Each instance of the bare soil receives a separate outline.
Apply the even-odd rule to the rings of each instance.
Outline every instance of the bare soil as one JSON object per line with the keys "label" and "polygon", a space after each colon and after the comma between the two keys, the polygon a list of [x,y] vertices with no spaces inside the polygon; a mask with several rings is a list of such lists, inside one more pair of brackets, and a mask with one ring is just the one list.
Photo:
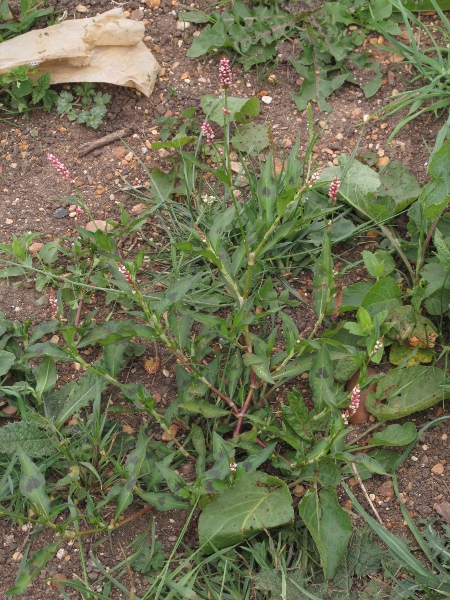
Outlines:
{"label": "bare soil", "polygon": [[[120,4],[135,19],[145,21],[146,43],[163,68],[151,98],[129,89],[101,85],[99,89],[113,95],[105,124],[95,131],[51,113],[41,111],[0,122],[0,242],[6,242],[29,231],[42,233],[35,241],[45,242],[76,234],[76,225],[85,225],[88,218],[70,216],[64,203],[57,199],[71,194],[70,184],[62,181],[45,156],[53,153],[68,167],[96,219],[117,218],[121,203],[131,208],[129,197],[122,191],[124,179],[135,186],[148,184],[147,177],[136,156],[150,169],[167,166],[171,153],[147,149],[151,142],[160,140],[156,118],[165,115],[179,116],[186,108],[199,107],[201,95],[218,92],[217,74],[219,53],[192,61],[185,56],[198,26],[192,25],[183,32],[176,28],[177,14],[181,9],[176,0],[163,0],[157,10],[135,0]],[[405,88],[409,75],[407,67],[390,61],[390,57],[370,44],[375,35],[368,37],[364,45],[382,64],[383,86],[373,98],[367,100],[357,86],[346,85],[329,99],[334,109],[331,115],[323,114],[313,105],[316,123],[323,121],[323,134],[314,150],[318,164],[334,164],[341,153],[351,153],[359,143],[358,154],[373,152],[380,158],[399,159],[410,169],[422,184],[427,181],[426,168],[428,159],[427,142],[432,148],[436,134],[443,122],[430,116],[415,120],[405,127],[389,146],[386,140],[401,116],[362,124],[364,115],[370,115],[386,103],[392,94]],[[299,90],[298,75],[288,60],[299,53],[294,40],[280,45],[279,63],[271,80],[259,79],[256,71],[244,72],[237,63],[233,66],[234,80],[232,94],[244,97],[271,96],[271,104],[261,103],[260,122],[271,122],[279,158],[289,151],[299,136],[302,141],[302,150],[307,142],[306,115],[297,111],[290,94]],[[449,459],[449,421],[426,433],[398,474],[407,509],[415,518],[436,517],[435,504],[450,500]],[[83,551],[87,561],[91,550],[105,567],[111,568],[131,552],[125,548],[148,526],[148,514],[111,534],[110,538],[93,537],[83,541],[83,546],[64,544],[65,557],[53,558],[32,585],[27,596],[36,600],[62,598],[60,591],[47,580],[58,573],[68,578],[82,577],[78,553]],[[11,319],[22,320],[31,317],[34,325],[51,317],[50,308],[31,278],[25,281],[0,280],[0,309]],[[0,524],[0,560],[5,567],[0,582],[0,594],[12,586],[30,531],[4,519]],[[367,492],[372,494],[385,524],[397,532],[407,532],[394,494],[381,476],[366,482]],[[168,376],[159,373],[150,377],[143,369],[142,360],[130,366],[129,376],[140,380],[166,405],[175,397],[174,366],[169,360],[165,365]],[[158,537],[170,551],[186,519],[186,513],[155,513]],[[112,0],[92,0],[80,14],[77,1],[49,1],[57,9],[67,10],[67,19],[93,16],[117,6]],[[132,129],[132,135],[81,157],[77,154],[80,146],[124,127]],[[307,300],[312,291],[312,273],[305,269],[293,283]],[[450,411],[448,403],[415,416],[412,420],[419,425]],[[299,329],[307,328],[313,320],[312,312],[300,307],[293,311]],[[88,562],[88,577],[94,589],[103,590],[101,576],[96,566]],[[138,597],[145,592],[146,582],[139,573],[132,573]],[[377,239],[367,237],[359,240],[357,250],[376,248]],[[46,531],[33,543],[33,551],[54,538]],[[353,272],[347,284],[366,277],[365,271],[360,269]],[[344,247],[341,257],[353,256],[354,247]],[[141,242],[138,236],[127,242],[138,250]],[[121,581],[130,589],[130,577],[126,569]],[[133,417],[124,423],[139,428],[139,419]],[[433,467],[438,464],[444,465],[443,474],[434,474]],[[189,531],[190,544],[195,545],[194,525]],[[131,506],[125,517],[139,510],[142,506]],[[117,590],[111,590],[111,598],[122,597]],[[299,385],[307,390],[307,380],[301,380]],[[103,300],[99,297],[96,301],[101,310]],[[67,588],[68,597],[78,595]],[[74,373],[64,373],[67,380]],[[152,223],[145,225],[151,232]]]}

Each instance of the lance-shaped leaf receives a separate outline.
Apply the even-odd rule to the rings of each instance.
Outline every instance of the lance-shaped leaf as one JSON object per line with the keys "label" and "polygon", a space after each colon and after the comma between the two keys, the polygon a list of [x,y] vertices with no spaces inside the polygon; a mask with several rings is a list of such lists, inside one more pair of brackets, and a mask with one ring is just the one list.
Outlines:
{"label": "lance-shaped leaf", "polygon": [[325,488],[318,493],[316,489],[312,487],[304,496],[299,506],[299,512],[315,542],[320,555],[323,570],[326,579],[332,577],[347,548],[352,532],[352,528],[349,515],[340,507],[335,489]]}
{"label": "lance-shaped leaf", "polygon": [[36,372],[36,394],[39,400],[43,399],[42,398],[42,394],[47,391],[51,390],[55,385],[57,379],[57,375],[56,366],[53,358],[46,356],[41,362]]}
{"label": "lance-shaped leaf", "polygon": [[62,540],[55,542],[49,544],[39,550],[28,560],[23,568],[20,572],[15,583],[14,587],[6,591],[4,595],[9,596],[20,595],[24,593],[32,581],[57,551],[59,547],[64,541],[63,538]]}
{"label": "lance-shaped leaf", "polygon": [[19,484],[20,492],[34,505],[37,512],[41,515],[48,516],[50,509],[50,500],[46,491],[45,480],[44,476],[35,463],[27,456],[23,450],[19,447],[17,451],[21,464],[21,472]]}

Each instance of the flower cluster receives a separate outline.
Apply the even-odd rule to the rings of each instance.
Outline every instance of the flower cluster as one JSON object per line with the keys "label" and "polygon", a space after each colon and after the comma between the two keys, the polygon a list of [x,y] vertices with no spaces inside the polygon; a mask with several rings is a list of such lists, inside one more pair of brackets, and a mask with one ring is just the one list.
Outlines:
{"label": "flower cluster", "polygon": [[222,107],[222,110],[223,114],[227,114],[225,115],[231,114],[231,110],[227,109],[224,107]]}
{"label": "flower cluster", "polygon": [[371,356],[374,356],[383,346],[383,344],[384,336],[382,336],[376,343],[372,351]]}
{"label": "flower cluster", "polygon": [[214,140],[215,136],[212,128],[209,124],[205,123],[203,123],[201,127],[203,133],[206,137],[207,142],[210,143]]}
{"label": "flower cluster", "polygon": [[76,215],[78,216],[82,216],[84,214],[84,210],[77,206],[75,209]]}
{"label": "flower cluster", "polygon": [[312,187],[318,180],[321,174],[324,169],[324,167],[320,167],[316,172],[314,172],[310,179],[307,183],[308,188],[312,188]]}
{"label": "flower cluster", "polygon": [[130,273],[124,265],[120,263],[116,263],[119,270],[124,276],[126,280],[129,284],[133,283]]}
{"label": "flower cluster", "polygon": [[55,317],[60,318],[59,314],[59,310],[57,302],[53,288],[49,288],[49,302],[51,308],[52,308]]}
{"label": "flower cluster", "polygon": [[231,87],[232,81],[232,71],[229,62],[229,58],[224,58],[220,60],[219,69],[219,80],[222,88],[227,89]]}
{"label": "flower cluster", "polygon": [[337,194],[341,183],[336,176],[331,183],[329,189],[328,195],[332,201],[333,205],[335,205],[337,201]]}
{"label": "flower cluster", "polygon": [[71,178],[71,175],[69,171],[65,165],[56,157],[52,154],[48,152],[47,157],[53,165],[58,171],[62,176],[69,180],[72,185],[76,182]]}
{"label": "flower cluster", "polygon": [[356,385],[353,389],[350,401],[350,405],[343,414],[343,417],[345,424],[348,424],[348,419],[351,415],[355,413],[359,406],[361,398],[360,396],[361,390],[359,385]]}

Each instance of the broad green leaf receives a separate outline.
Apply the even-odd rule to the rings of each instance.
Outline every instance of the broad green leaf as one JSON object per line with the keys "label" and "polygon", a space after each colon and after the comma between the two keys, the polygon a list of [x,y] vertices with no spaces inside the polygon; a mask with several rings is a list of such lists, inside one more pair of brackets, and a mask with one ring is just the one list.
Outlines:
{"label": "broad green leaf", "polygon": [[417,434],[417,430],[414,423],[409,422],[402,425],[395,424],[390,425],[382,431],[379,431],[375,433],[370,441],[370,446],[388,446],[390,447],[405,446],[415,439]]}
{"label": "broad green leaf", "polygon": [[15,277],[23,275],[26,271],[20,267],[6,267],[8,268],[1,269],[0,272],[0,279],[3,278]]}
{"label": "broad green leaf", "polygon": [[204,552],[209,553],[214,552],[214,547],[220,549],[238,543],[260,531],[287,524],[293,522],[294,514],[289,491],[285,483],[277,478],[261,472],[253,472],[237,480],[233,487],[220,494],[215,502],[207,506],[200,516],[199,523],[199,540]]}
{"label": "broad green leaf", "polygon": [[49,544],[39,550],[29,559],[21,570],[16,580],[14,587],[4,592],[8,596],[22,595],[27,589],[29,585],[47,563],[54,555],[65,539],[60,540]]}
{"label": "broad green leaf", "polygon": [[51,455],[55,450],[55,445],[51,441],[47,433],[42,429],[33,423],[28,423],[24,421],[20,421],[10,423],[0,428],[0,453],[11,456],[17,452],[20,447],[28,457],[39,457]]}
{"label": "broad green leaf", "polygon": [[392,370],[378,382],[376,390],[369,393],[366,399],[366,409],[380,421],[399,419],[419,411],[424,410],[436,404],[446,398],[450,397],[450,390],[444,388],[446,377],[445,372],[435,367],[419,366],[413,366],[402,369]]}
{"label": "broad green leaf", "polygon": [[376,317],[381,312],[401,305],[401,290],[397,283],[392,278],[388,277],[377,281],[367,293],[362,301],[361,306],[366,309],[372,318]]}
{"label": "broad green leaf", "polygon": [[46,491],[46,486],[45,477],[34,462],[28,457],[20,446],[16,449],[22,466],[19,484],[20,492],[35,506],[35,510],[41,515],[48,516],[50,509],[50,500]]}
{"label": "broad green leaf", "polygon": [[347,548],[352,532],[352,528],[349,515],[340,507],[335,489],[324,488],[318,494],[316,488],[311,488],[305,495],[299,505],[299,513],[315,542],[321,558],[321,562],[324,573],[326,579],[332,577]]}
{"label": "broad green leaf", "polygon": [[312,439],[312,434],[309,413],[302,395],[295,387],[293,391],[287,392],[286,396],[289,406],[282,405],[282,410],[283,422],[287,422],[288,424],[295,433],[303,439],[308,440]]}
{"label": "broad green leaf", "polygon": [[236,129],[235,133],[230,141],[234,148],[245,154],[257,154],[269,146],[268,131],[268,126],[264,124],[247,123]]}
{"label": "broad green leaf", "polygon": [[135,335],[134,328],[134,323],[130,318],[123,321],[114,320],[105,322],[98,325],[91,329],[78,341],[77,346],[79,349],[99,343],[104,344],[104,341],[110,337],[110,334],[118,334],[118,337],[114,341],[125,338],[128,339]]}
{"label": "broad green leaf", "polygon": [[403,211],[418,197],[421,192],[421,188],[416,179],[400,161],[395,160],[390,162],[379,174],[381,184],[376,193],[381,196],[388,196],[394,200],[395,206],[395,215]]}
{"label": "broad green leaf", "polygon": [[0,350],[0,377],[8,373],[10,369],[14,364],[16,360],[16,358],[14,354],[10,352],[4,350]]}
{"label": "broad green leaf", "polygon": [[36,379],[36,394],[39,399],[41,399],[43,393],[53,389],[56,383],[57,377],[57,372],[55,363],[53,359],[49,356],[45,356],[41,362],[37,370],[35,375]]}
{"label": "broad green leaf", "polygon": [[27,348],[27,353],[30,358],[35,358],[41,356],[45,356],[50,357],[55,360],[58,360],[64,362],[71,360],[73,360],[73,357],[65,349],[60,347],[56,344],[52,342],[45,342],[41,343],[37,343],[32,345]]}

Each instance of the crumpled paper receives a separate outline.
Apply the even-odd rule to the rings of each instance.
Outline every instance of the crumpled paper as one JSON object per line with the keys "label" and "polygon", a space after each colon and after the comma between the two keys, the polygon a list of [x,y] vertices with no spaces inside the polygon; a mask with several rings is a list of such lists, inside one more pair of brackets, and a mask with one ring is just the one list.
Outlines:
{"label": "crumpled paper", "polygon": [[134,88],[149,97],[152,93],[160,67],[158,63],[143,41],[145,30],[144,23],[127,19],[122,9],[116,8],[92,18],[86,18],[67,21],[41,30],[31,31],[0,44],[0,74],[25,64],[38,65],[41,73],[49,71],[52,84],[75,82],[101,82]]}

